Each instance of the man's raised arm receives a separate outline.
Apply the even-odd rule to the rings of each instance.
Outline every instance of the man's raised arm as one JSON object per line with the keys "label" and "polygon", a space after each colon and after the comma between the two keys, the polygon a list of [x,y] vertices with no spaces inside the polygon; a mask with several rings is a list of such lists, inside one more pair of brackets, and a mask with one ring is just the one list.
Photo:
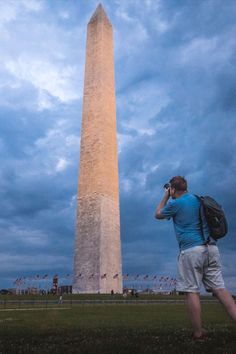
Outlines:
{"label": "man's raised arm", "polygon": [[161,213],[161,209],[164,208],[164,207],[169,199],[170,195],[169,189],[168,188],[165,192],[165,193],[161,201],[157,207],[155,213],[155,218],[158,219],[165,219],[165,215],[164,217]]}

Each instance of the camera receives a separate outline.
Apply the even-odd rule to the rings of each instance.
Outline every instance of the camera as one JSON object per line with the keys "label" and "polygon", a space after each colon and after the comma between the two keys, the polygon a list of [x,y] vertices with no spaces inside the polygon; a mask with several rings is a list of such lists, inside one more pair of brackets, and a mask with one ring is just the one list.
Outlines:
{"label": "camera", "polygon": [[169,189],[171,186],[171,184],[169,183],[165,183],[167,184],[164,184],[163,188],[165,189]]}

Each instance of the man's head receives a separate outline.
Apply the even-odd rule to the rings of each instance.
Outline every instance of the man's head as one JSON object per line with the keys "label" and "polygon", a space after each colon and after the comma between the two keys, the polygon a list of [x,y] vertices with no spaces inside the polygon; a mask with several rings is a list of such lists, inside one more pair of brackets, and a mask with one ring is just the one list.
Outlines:
{"label": "man's head", "polygon": [[187,182],[185,178],[180,176],[176,176],[170,179],[172,180],[169,181],[170,185],[170,195],[173,199],[177,198],[183,194],[187,192]]}

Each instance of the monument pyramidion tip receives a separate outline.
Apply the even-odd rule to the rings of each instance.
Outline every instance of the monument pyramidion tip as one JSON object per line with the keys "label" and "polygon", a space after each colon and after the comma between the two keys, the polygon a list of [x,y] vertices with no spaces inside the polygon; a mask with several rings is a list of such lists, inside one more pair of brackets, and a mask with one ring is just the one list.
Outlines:
{"label": "monument pyramidion tip", "polygon": [[97,21],[106,21],[110,24],[111,24],[107,15],[101,3],[99,3],[99,5],[97,7],[90,20],[89,23]]}

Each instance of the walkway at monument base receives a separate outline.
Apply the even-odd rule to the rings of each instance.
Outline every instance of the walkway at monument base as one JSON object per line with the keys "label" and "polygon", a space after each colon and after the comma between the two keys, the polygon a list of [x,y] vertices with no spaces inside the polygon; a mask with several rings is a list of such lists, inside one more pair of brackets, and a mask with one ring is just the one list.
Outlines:
{"label": "walkway at monument base", "polygon": [[[61,309],[66,308],[68,309],[78,305],[153,305],[160,304],[158,305],[165,304],[186,304],[186,301],[182,299],[165,299],[145,300],[129,299],[119,300],[115,299],[113,300],[63,300],[62,303],[59,303],[58,300],[4,300],[0,301],[0,310],[11,310],[36,309],[34,310],[41,309]],[[201,303],[205,304],[210,303],[217,303],[218,301],[212,297],[208,299],[201,299]]]}

